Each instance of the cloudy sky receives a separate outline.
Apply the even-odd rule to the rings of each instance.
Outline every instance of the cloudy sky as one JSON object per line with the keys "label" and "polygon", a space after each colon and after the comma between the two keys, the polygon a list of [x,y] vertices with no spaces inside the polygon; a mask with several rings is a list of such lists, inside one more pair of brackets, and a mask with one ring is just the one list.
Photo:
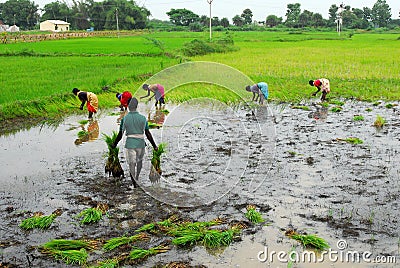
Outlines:
{"label": "cloudy sky", "polygon": [[[244,9],[249,8],[253,11],[253,20],[264,20],[269,15],[276,15],[285,18],[287,4],[301,3],[301,10],[308,10],[315,13],[319,13],[327,20],[329,7],[333,4],[339,5],[343,1],[338,1],[298,0],[281,1],[253,0],[248,1],[242,0],[212,0],[212,16],[216,16],[220,18],[227,17],[231,22],[234,15],[240,15]],[[136,0],[136,3],[141,6],[143,5],[151,11],[153,18],[165,20],[169,19],[166,13],[172,8],[185,8],[190,10],[199,15],[208,15],[210,6],[206,0],[174,0],[170,1],[166,0]],[[345,5],[349,5],[353,8],[373,7],[377,0],[351,0],[353,1],[343,2]],[[400,0],[386,0],[386,3],[391,7],[392,18],[398,19],[400,10]],[[32,0],[41,7],[48,3],[57,1],[55,0]],[[72,0],[58,0],[63,1],[71,4]],[[0,0],[1,3],[7,0]]]}

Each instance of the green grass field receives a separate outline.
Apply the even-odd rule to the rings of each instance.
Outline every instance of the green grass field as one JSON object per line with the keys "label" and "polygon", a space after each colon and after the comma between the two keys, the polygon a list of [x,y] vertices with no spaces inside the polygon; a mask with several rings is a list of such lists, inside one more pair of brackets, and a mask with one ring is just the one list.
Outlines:
{"label": "green grass field", "polygon": [[[108,107],[117,104],[113,92],[127,90],[135,92],[148,76],[182,62],[182,54],[180,50],[184,43],[196,39],[207,39],[209,33],[169,32],[154,32],[132,36],[110,37],[98,37],[64,40],[56,40],[33,43],[0,44],[0,59],[2,63],[2,71],[0,75],[2,90],[0,97],[0,119],[7,119],[19,116],[39,116],[44,113],[52,114],[61,112],[69,113],[72,104],[77,102],[72,95],[71,91],[73,87],[100,94],[100,107]],[[265,32],[234,32],[230,33],[239,49],[233,52],[193,57],[190,61],[209,61],[222,63],[237,69],[251,78],[254,82],[265,81],[269,86],[271,100],[294,102],[309,98],[315,89],[308,85],[308,80],[324,77],[330,79],[332,92],[327,97],[334,98],[353,98],[366,101],[383,100],[398,100],[400,96],[400,33],[356,33],[351,36],[347,32],[339,35],[335,32]],[[235,101],[236,95],[221,93],[219,86],[205,85],[181,86],[167,95],[168,101],[181,101],[194,96],[217,97],[226,102]],[[225,36],[225,32],[213,32],[213,38]],[[104,93],[101,88],[107,85],[111,87],[111,92]],[[20,113],[11,108],[16,106],[26,110]]]}

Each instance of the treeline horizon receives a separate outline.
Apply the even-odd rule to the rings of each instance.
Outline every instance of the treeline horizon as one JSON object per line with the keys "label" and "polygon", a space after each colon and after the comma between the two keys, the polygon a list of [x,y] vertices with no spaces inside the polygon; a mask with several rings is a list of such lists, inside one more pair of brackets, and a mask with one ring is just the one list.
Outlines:
{"label": "treeline horizon", "polygon": [[[0,4],[0,24],[17,25],[23,30],[32,30],[39,29],[40,22],[47,20],[62,20],[70,23],[70,30],[85,30],[91,28],[95,30],[124,30],[147,29],[176,30],[202,31],[210,26],[210,18],[205,15],[199,15],[185,8],[181,9],[172,9],[166,13],[169,17],[169,21],[161,20],[155,18],[150,19],[151,11],[144,7],[140,7],[135,1],[119,0],[108,0],[101,2],[96,2],[92,0],[73,1],[71,7],[60,0],[46,4],[41,10],[34,1],[24,0],[9,0]],[[328,28],[335,27],[340,20],[344,29],[366,29],[381,28],[394,29],[400,26],[400,19],[392,19],[391,9],[385,0],[378,0],[372,7],[354,8],[349,5],[339,6],[332,4],[329,9],[329,19],[324,19],[321,14],[306,10],[301,10],[301,3],[287,4],[285,19],[274,15],[266,15],[265,20],[261,21],[254,21],[251,8],[244,9],[241,14],[237,14],[232,19],[215,17],[211,17],[211,25],[218,30],[229,28],[248,30],[254,27],[279,28]],[[38,14],[42,10],[42,15]]]}

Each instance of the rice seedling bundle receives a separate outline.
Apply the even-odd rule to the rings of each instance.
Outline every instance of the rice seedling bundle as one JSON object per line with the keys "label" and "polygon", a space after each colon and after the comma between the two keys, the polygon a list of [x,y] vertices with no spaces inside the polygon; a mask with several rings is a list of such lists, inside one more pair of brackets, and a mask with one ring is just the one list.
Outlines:
{"label": "rice seedling bundle", "polygon": [[167,252],[170,248],[166,246],[161,245],[153,248],[151,248],[146,250],[146,249],[137,248],[132,250],[129,255],[130,259],[133,260],[137,260],[146,258],[150,256],[165,252]]}
{"label": "rice seedling bundle", "polygon": [[19,226],[24,229],[26,230],[35,229],[33,228],[45,229],[49,228],[52,223],[57,216],[56,214],[53,214],[45,216],[40,215],[36,215],[30,218],[23,220]]}
{"label": "rice seedling bundle", "polygon": [[119,262],[121,261],[117,258],[112,258],[114,259],[108,259],[104,261],[99,262],[97,266],[94,267],[98,268],[114,268],[119,267]]}
{"label": "rice seedling bundle", "polygon": [[105,173],[108,173],[109,177],[112,174],[113,177],[118,178],[123,177],[124,173],[118,157],[119,152],[119,148],[117,147],[113,147],[113,145],[117,137],[118,133],[114,130],[110,136],[105,134],[103,134],[103,138],[105,141],[108,147],[107,160],[105,167]]}
{"label": "rice seedling bundle", "polygon": [[56,239],[46,243],[41,246],[42,251],[45,253],[51,252],[55,250],[61,250],[59,251],[70,250],[79,250],[83,248],[89,250],[95,249],[97,246],[97,242],[95,241],[72,240],[70,240],[60,239]]}
{"label": "rice seedling bundle", "polygon": [[173,245],[180,246],[190,246],[194,245],[198,242],[203,240],[204,234],[204,232],[192,230],[183,230],[179,231],[175,230],[174,231],[169,233],[176,237],[171,241]]}
{"label": "rice seedling bundle", "polygon": [[374,126],[377,128],[381,128],[385,125],[386,121],[384,118],[379,115],[378,114],[374,123]]}
{"label": "rice seedling bundle", "polygon": [[97,222],[101,220],[103,215],[103,211],[101,209],[97,208],[88,208],[84,210],[77,215],[78,218],[84,218],[79,222],[82,224],[88,224]]}
{"label": "rice seedling bundle", "polygon": [[148,223],[150,224],[146,224],[144,225],[140,228],[134,231],[137,232],[143,232],[152,231],[156,229],[156,223]]}
{"label": "rice seedling bundle", "polygon": [[162,173],[161,166],[161,156],[165,151],[166,144],[165,143],[161,143],[161,145],[160,143],[157,150],[154,150],[153,148],[152,155],[151,164],[151,168],[149,176],[150,181],[155,182],[157,182],[159,179]]}
{"label": "rice seedling bundle", "polygon": [[83,248],[79,250],[63,250],[65,251],[59,250],[53,250],[50,254],[55,258],[63,261],[67,264],[78,265],[84,265],[87,261],[88,255],[87,251]]}
{"label": "rice seedling bundle", "polygon": [[292,230],[290,230],[286,232],[287,236],[300,242],[304,247],[309,248],[313,248],[321,251],[329,248],[329,244],[323,239],[319,237],[316,235],[305,235],[299,234]]}
{"label": "rice seedling bundle", "polygon": [[123,245],[129,244],[133,243],[137,241],[141,241],[149,239],[149,236],[144,233],[142,233],[140,234],[128,237],[121,237],[113,238],[109,240],[104,244],[103,249],[106,250],[112,250]]}
{"label": "rice seedling bundle", "polygon": [[253,223],[260,223],[264,221],[264,220],[261,215],[257,210],[256,212],[256,207],[252,205],[248,205],[250,206],[247,206],[247,212],[245,214],[246,218]]}

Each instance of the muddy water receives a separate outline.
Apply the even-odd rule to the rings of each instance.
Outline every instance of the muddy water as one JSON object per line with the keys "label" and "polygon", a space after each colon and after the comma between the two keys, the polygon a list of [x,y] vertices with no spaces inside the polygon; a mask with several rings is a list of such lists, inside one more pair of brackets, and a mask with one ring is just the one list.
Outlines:
{"label": "muddy water", "polygon": [[[398,152],[400,148],[400,114],[397,107],[388,110],[383,103],[377,107],[370,104],[347,101],[342,112],[336,113],[309,104],[311,111],[292,109],[285,104],[259,108],[227,107],[218,103],[203,101],[165,107],[171,112],[167,115],[156,111],[150,106],[139,106],[140,112],[149,116],[149,119],[164,124],[163,128],[151,130],[156,141],[167,143],[167,151],[162,160],[163,175],[157,181],[150,181],[150,147],[146,153],[146,158],[140,179],[141,189],[130,189],[127,177],[120,182],[104,176],[104,168],[106,147],[100,136],[118,128],[118,113],[103,112],[96,120],[82,126],[78,122],[82,117],[70,117],[56,127],[44,125],[0,137],[0,198],[0,214],[2,221],[0,228],[0,263],[13,267],[62,267],[67,266],[48,258],[37,251],[36,246],[55,238],[76,239],[107,239],[131,232],[145,223],[164,219],[173,214],[199,221],[223,217],[229,221],[244,220],[245,205],[254,204],[262,213],[268,224],[250,225],[242,234],[240,239],[224,250],[211,251],[200,246],[187,250],[172,248],[169,252],[152,257],[136,267],[148,267],[178,261],[209,267],[287,267],[287,263],[279,261],[276,256],[262,262],[257,258],[266,256],[259,252],[289,252],[293,250],[301,254],[303,249],[284,235],[285,230],[290,229],[317,235],[326,239],[335,251],[339,240],[345,240],[348,246],[345,251],[371,252],[373,256],[397,256],[398,264],[400,242],[399,211],[400,192]],[[38,211],[48,214],[59,208],[64,212],[47,231],[23,231],[17,226],[21,221]],[[80,226],[76,216],[81,210],[101,202],[110,206],[109,215],[99,223],[89,226]],[[336,261],[325,258],[323,263],[299,262],[291,267],[396,267],[395,264],[373,264]],[[386,119],[387,124],[381,131],[372,126],[378,114]],[[348,144],[341,139],[358,137],[365,143],[357,145]],[[144,246],[155,246],[166,239],[158,236]],[[101,258],[102,251],[90,252],[90,262]],[[89,131],[89,135],[77,140],[77,134],[82,128]],[[123,146],[121,141],[121,162],[126,171]],[[364,121],[353,121],[354,115],[364,115]]]}

